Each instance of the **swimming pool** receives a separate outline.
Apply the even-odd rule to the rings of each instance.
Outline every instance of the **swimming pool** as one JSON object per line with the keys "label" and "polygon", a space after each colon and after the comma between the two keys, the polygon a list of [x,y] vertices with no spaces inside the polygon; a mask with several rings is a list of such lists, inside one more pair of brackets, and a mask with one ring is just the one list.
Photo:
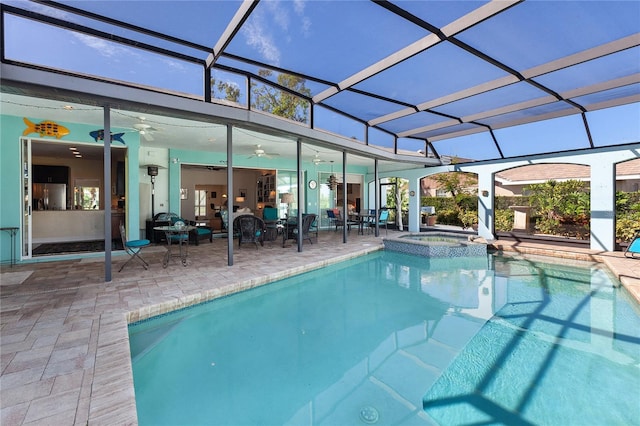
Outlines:
{"label": "swimming pool", "polygon": [[461,258],[428,258],[383,251],[130,326],[130,339],[139,424],[462,424],[466,423],[577,424],[633,424],[640,415],[637,399],[640,358],[640,318],[637,307],[603,270],[593,264],[585,268],[549,264],[538,260],[496,256]]}

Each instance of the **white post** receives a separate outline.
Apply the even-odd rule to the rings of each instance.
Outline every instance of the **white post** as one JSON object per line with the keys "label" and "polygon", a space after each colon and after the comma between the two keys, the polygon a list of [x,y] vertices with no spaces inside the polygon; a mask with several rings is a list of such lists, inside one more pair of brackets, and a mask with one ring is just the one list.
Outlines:
{"label": "white post", "polygon": [[591,165],[591,185],[590,189],[591,203],[591,222],[590,227],[591,231],[590,246],[592,250],[614,251],[615,247],[615,164],[611,161],[606,161],[604,158],[603,161],[594,161]]}
{"label": "white post", "polygon": [[478,171],[478,235],[488,240],[494,240],[494,191],[495,179],[493,171],[482,169]]}
{"label": "white post", "polygon": [[420,179],[410,178],[409,181],[409,192],[408,215],[408,228],[409,232],[420,232],[420,223],[421,215],[420,210],[421,202],[420,183]]}

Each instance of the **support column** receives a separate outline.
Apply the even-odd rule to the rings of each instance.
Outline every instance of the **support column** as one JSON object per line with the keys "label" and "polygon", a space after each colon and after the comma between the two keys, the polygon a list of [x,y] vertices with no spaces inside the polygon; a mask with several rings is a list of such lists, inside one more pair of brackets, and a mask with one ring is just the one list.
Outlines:
{"label": "support column", "polygon": [[493,172],[489,171],[478,171],[478,235],[488,240],[492,240],[495,239],[494,232],[494,211],[495,176]]}
{"label": "support column", "polygon": [[[105,282],[112,282],[112,256],[111,215],[112,215],[110,194],[110,190],[104,190],[104,232],[105,254]],[[111,175],[111,142],[110,119],[110,108],[108,105],[103,108],[103,122],[104,135],[103,139],[104,147],[103,176],[105,184],[103,188],[110,189]],[[127,228],[131,228],[131,224],[127,224]]]}
{"label": "support column", "polygon": [[228,266],[233,266],[233,199],[233,167],[232,154],[233,126],[228,123],[226,127],[227,133],[227,219],[228,217],[227,224]]}
{"label": "support column", "polygon": [[409,179],[409,189],[408,222],[408,228],[409,232],[420,232],[420,221],[421,217],[420,210],[421,202],[420,183],[420,179]]}
{"label": "support column", "polygon": [[601,161],[594,161],[591,165],[591,180],[590,195],[591,199],[590,248],[593,250],[614,251],[615,247],[615,165],[612,161],[601,158]]}

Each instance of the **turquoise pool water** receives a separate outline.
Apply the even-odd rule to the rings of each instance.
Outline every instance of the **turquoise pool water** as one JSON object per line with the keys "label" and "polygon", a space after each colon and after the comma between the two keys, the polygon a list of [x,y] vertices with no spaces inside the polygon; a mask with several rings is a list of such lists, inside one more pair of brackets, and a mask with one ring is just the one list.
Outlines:
{"label": "turquoise pool water", "polygon": [[580,268],[547,263],[537,260],[494,256],[447,259],[419,257],[402,253],[380,252],[130,326],[130,338],[139,424],[215,424],[226,425],[491,424],[590,425],[636,424],[640,416],[640,317],[637,308],[606,272],[594,266]]}

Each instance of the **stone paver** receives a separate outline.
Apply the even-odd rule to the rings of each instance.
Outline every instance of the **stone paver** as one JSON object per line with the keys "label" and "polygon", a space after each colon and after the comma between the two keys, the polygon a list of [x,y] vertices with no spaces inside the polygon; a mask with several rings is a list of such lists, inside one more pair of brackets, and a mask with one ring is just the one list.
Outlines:
{"label": "stone paver", "polygon": [[[174,260],[166,269],[161,268],[165,247],[151,247],[142,254],[150,263],[149,271],[132,263],[119,274],[118,268],[128,258],[115,252],[112,259],[112,282],[104,282],[104,258],[91,258],[2,266],[0,310],[1,355],[0,360],[0,422],[4,425],[71,424],[137,424],[127,324],[173,310],[198,303],[363,254],[381,248],[384,231],[378,239],[372,235],[360,236],[354,231],[349,234],[347,244],[343,244],[341,232],[320,232],[319,241],[312,245],[305,243],[303,252],[298,254],[296,244],[283,248],[277,243],[256,249],[250,245],[234,251],[234,267],[227,266],[227,240],[220,239],[189,247],[189,265],[184,267]],[[640,302],[640,260],[624,259],[621,253],[605,253],[500,241],[495,244],[499,250],[552,255],[571,259],[594,260],[605,263]]]}

